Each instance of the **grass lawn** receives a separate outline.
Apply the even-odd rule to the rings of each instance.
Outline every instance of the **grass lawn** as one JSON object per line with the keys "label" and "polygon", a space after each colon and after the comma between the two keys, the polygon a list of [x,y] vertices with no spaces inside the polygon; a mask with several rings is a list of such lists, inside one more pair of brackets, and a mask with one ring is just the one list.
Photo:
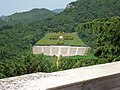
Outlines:
{"label": "grass lawn", "polygon": [[82,56],[76,55],[76,56],[64,57],[64,58],[77,59],[96,59],[98,58],[93,55]]}
{"label": "grass lawn", "polygon": [[[82,56],[76,55],[77,56],[73,56],[63,57],[63,59],[67,59],[78,60],[87,60],[92,59],[93,60],[97,60],[98,58],[93,55]],[[44,58],[45,57],[47,61],[51,64],[53,64],[54,57],[52,56],[46,56],[45,54]]]}
{"label": "grass lawn", "polygon": [[[76,33],[65,33],[65,35],[73,37],[73,40],[64,40],[64,44],[62,45],[71,46],[86,46],[82,40],[80,39]],[[58,40],[52,40],[48,38],[51,36],[58,35],[58,33],[49,33],[47,34],[40,40],[35,44],[38,45],[58,45]]]}
{"label": "grass lawn", "polygon": [[54,59],[54,57],[52,56],[48,56],[44,55],[44,59],[45,57],[47,61],[52,64]]}

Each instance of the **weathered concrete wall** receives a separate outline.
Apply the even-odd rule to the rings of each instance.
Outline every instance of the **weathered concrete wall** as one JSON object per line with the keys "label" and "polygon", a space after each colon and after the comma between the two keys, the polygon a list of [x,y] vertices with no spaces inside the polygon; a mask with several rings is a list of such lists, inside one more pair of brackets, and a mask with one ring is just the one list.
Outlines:
{"label": "weathered concrete wall", "polygon": [[58,87],[50,88],[47,90],[120,90],[120,74],[118,75],[107,76],[103,77],[90,80],[83,82],[85,81],[81,82],[78,82],[67,85],[60,86]]}
{"label": "weathered concrete wall", "polygon": [[53,55],[60,56],[60,55],[64,56],[68,56],[81,55],[85,55],[88,50],[89,47],[80,47],[66,46],[34,46],[33,49],[33,53],[35,54],[39,54],[44,53],[44,55],[48,55],[53,56]]}
{"label": "weathered concrete wall", "polygon": [[64,71],[49,73],[37,73],[31,74],[15,77],[10,78],[0,79],[0,90],[120,90],[120,62],[113,62],[115,63],[110,63],[98,65],[93,66],[85,67],[74,69],[72,69]]}

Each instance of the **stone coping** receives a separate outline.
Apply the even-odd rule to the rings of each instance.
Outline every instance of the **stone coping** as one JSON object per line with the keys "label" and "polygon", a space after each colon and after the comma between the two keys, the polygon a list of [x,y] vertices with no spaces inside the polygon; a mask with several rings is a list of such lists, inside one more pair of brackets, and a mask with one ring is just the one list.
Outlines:
{"label": "stone coping", "polygon": [[84,48],[89,48],[91,47],[81,46],[73,46],[61,45],[47,45],[49,46],[45,45],[41,45],[37,46],[38,45],[32,47],[49,47],[47,46],[52,47],[71,47]]}
{"label": "stone coping", "polygon": [[0,90],[45,90],[54,89],[58,87],[64,87],[68,85],[68,86],[71,85],[78,83],[82,86],[84,83],[85,82],[99,78],[103,77],[107,77],[108,76],[120,74],[120,62],[112,62],[114,63],[109,63],[97,65],[86,67],[84,67],[73,69],[62,71],[50,73],[36,73],[30,74],[14,77],[2,79],[0,79]]}

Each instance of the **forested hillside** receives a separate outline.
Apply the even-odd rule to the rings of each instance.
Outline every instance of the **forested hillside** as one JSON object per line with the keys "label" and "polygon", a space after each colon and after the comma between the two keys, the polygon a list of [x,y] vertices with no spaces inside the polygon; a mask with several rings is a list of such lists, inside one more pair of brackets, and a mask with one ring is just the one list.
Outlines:
{"label": "forested hillside", "polygon": [[120,61],[120,17],[112,17],[114,18],[101,19],[97,19],[90,22],[85,23],[81,23],[77,28],[76,30],[78,30],[79,34],[79,35],[84,41],[88,45],[94,49],[94,55],[98,57],[102,57],[106,58],[110,60],[117,60],[119,59]]}
{"label": "forested hillside", "polygon": [[55,10],[51,10],[56,13],[60,13],[64,11],[64,9],[53,9]]}
{"label": "forested hillside", "polygon": [[49,29],[52,28],[52,31],[57,31],[55,30],[59,31],[59,30],[63,31],[63,30],[67,32],[71,32],[75,31],[75,27],[80,23],[86,22],[94,19],[101,18],[106,18],[116,16],[120,16],[120,0],[79,0],[75,2],[71,2],[71,3],[67,5],[66,9],[59,15],[58,15],[50,20],[47,20],[46,24],[47,23],[48,23],[50,27],[49,28]]}
{"label": "forested hillside", "polygon": [[[45,60],[47,59],[43,56],[37,56],[27,53],[32,51],[31,50],[32,46],[48,32],[57,32],[61,31],[68,32],[73,32],[78,31],[79,35],[84,41],[88,46],[92,47],[94,52],[93,52],[95,56],[99,57],[98,61],[95,62],[94,62],[95,64],[99,63],[110,62],[114,61],[119,60],[120,46],[120,42],[119,38],[120,34],[120,4],[120,0],[78,0],[67,5],[66,9],[62,12],[56,15],[53,13],[52,15],[50,14],[43,14],[43,16],[38,15],[40,14],[38,9],[34,9],[29,12],[19,13],[17,13],[11,16],[7,19],[1,20],[0,21],[0,70],[2,70],[2,74],[0,71],[1,78],[6,77],[13,76],[18,75],[40,71],[43,71],[44,66],[40,66],[42,62],[43,61],[37,61],[39,57],[43,58],[40,60]],[[87,63],[82,62],[84,63],[78,62],[76,59],[76,64],[71,62],[67,61],[64,65],[65,65],[63,70],[69,67],[66,66],[70,65],[75,67],[80,66],[89,65],[93,65],[91,61],[93,61],[93,59],[91,60]],[[26,70],[33,67],[31,67],[32,64],[34,67],[34,70],[30,69],[33,71]],[[40,20],[44,18],[42,17],[44,16],[48,17],[43,19],[45,20]],[[6,72],[8,68],[11,72]],[[49,66],[51,64],[48,64],[42,63]],[[15,74],[14,74],[17,70],[19,72]],[[3,21],[8,20],[7,23]],[[33,64],[34,60],[36,60],[34,64],[34,66]],[[51,17],[47,18],[49,17],[48,16],[53,16]],[[18,24],[18,23],[22,23],[23,24]],[[14,71],[12,68],[15,68]],[[75,65],[73,64],[77,65],[77,66],[73,66]],[[18,16],[18,18],[15,17]],[[17,64],[20,63],[22,64]]]}
{"label": "forested hillside", "polygon": [[[56,15],[55,14],[55,13],[51,11],[44,8],[40,9],[35,8],[37,9],[33,9],[31,10],[26,12],[16,13],[9,16],[1,17],[1,21],[5,23],[7,25],[16,25],[30,23],[36,21],[40,21],[44,19],[49,18]],[[2,24],[1,22],[0,24]]]}

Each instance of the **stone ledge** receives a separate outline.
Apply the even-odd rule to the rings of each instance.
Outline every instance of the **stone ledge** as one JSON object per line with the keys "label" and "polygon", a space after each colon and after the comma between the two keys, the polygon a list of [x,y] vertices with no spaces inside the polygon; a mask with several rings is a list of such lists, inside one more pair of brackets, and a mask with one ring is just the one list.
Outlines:
{"label": "stone ledge", "polygon": [[36,73],[25,75],[14,77],[2,79],[0,79],[0,90],[65,90],[63,89],[68,90],[120,90],[120,62],[112,62],[114,63],[109,63],[105,64],[97,65],[86,67],[79,68],[62,71],[50,73]]}

